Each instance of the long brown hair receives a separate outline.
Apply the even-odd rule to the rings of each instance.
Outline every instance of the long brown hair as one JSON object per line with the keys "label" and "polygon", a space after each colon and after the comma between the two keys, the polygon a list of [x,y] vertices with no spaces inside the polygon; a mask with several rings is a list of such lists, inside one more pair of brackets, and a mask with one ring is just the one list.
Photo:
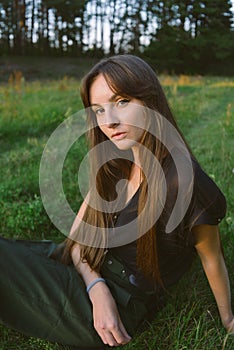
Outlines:
{"label": "long brown hair", "polygon": [[[94,149],[96,145],[101,145],[107,138],[97,125],[96,117],[90,108],[90,89],[97,76],[103,75],[107,83],[112,91],[120,96],[138,99],[142,101],[143,105],[161,115],[169,121],[178,131],[181,134],[173,117],[163,90],[155,73],[145,61],[138,57],[131,55],[117,55],[102,60],[96,65],[91,70],[83,79],[81,87],[81,96],[85,108],[89,108],[87,117],[90,130],[88,137],[90,143],[90,147]],[[116,185],[119,180],[123,178],[128,179],[132,164],[131,160],[121,158],[121,151],[116,150],[113,145],[113,160],[107,162],[98,172],[95,182],[98,192],[105,200],[112,201],[116,196]],[[137,264],[146,275],[160,282],[160,274],[158,262],[156,225],[154,224],[145,234],[140,236],[137,240]],[[138,208],[138,213],[142,212],[149,190],[146,179],[150,178],[154,193],[155,200],[151,201],[147,215],[144,216],[138,226],[139,233],[149,218],[158,210],[161,203],[156,199],[161,198],[162,185],[159,181],[159,167],[152,166],[150,159],[145,155],[143,149],[140,153],[140,159],[143,169],[147,169],[147,176],[143,173],[143,181],[141,187]],[[150,127],[146,130],[152,130],[152,132],[145,133],[142,143],[145,147],[144,148],[150,150],[156,158],[159,164],[162,164],[164,159],[167,155],[168,151],[161,141],[154,136],[156,129],[160,131],[160,120],[156,118],[149,118]],[[81,259],[88,262],[91,268],[97,271],[100,269],[103,260],[105,249],[81,244]],[[95,226],[103,227],[108,226],[111,219],[110,215],[87,206],[83,221]],[[95,169],[97,159],[102,157],[103,152],[97,152],[91,165]],[[66,252],[69,252],[74,243],[72,239],[67,239],[67,245]],[[81,225],[79,229],[85,232],[85,225]]]}

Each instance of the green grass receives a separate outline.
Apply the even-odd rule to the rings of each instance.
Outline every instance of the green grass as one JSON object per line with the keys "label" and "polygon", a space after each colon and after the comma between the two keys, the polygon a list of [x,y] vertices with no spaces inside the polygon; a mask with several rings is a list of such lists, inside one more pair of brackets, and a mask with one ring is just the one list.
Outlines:
{"label": "green grass", "polygon": [[[46,214],[41,201],[38,180],[39,165],[43,149],[51,132],[66,118],[82,108],[78,92],[79,82],[74,79],[66,78],[55,81],[40,81],[28,82],[16,77],[12,82],[0,85],[0,224],[0,231],[7,237],[15,237],[35,239],[53,239],[58,241],[64,238],[52,224]],[[234,87],[234,81],[226,78],[192,78],[183,76],[170,78],[162,77],[162,81],[179,124],[196,156],[205,170],[218,184],[226,195],[228,203],[228,214],[221,224],[221,231],[232,289],[234,290],[233,248],[234,238]],[[154,321],[145,332],[134,338],[130,344],[120,348],[142,350],[234,350],[234,337],[228,337],[220,322],[217,309],[212,295],[198,260],[178,285],[169,291],[167,306],[157,314]],[[27,337],[0,325],[0,350],[30,350],[34,349],[59,350],[58,345]],[[68,198],[74,210],[78,209],[81,199],[76,190],[76,171],[77,163],[85,152],[84,143],[72,149],[69,156],[64,184]]]}

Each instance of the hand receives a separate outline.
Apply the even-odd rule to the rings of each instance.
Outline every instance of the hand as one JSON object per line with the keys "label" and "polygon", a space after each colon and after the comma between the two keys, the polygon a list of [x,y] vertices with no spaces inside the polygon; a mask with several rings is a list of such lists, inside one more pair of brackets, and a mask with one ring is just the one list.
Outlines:
{"label": "hand", "polygon": [[231,321],[227,322],[225,325],[226,331],[227,329],[228,334],[234,335],[234,316]]}
{"label": "hand", "polygon": [[98,283],[94,286],[93,286],[89,293],[89,295],[93,305],[93,313],[94,327],[97,332],[101,338],[104,344],[111,346],[117,346],[122,345],[128,343],[131,339],[126,330],[120,318],[114,298],[112,296],[108,287],[105,283]]}

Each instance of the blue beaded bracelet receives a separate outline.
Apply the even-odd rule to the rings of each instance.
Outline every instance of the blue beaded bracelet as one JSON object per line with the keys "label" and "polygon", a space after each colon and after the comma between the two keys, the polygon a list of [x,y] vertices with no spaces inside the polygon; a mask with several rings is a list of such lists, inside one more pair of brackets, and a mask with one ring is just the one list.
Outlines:
{"label": "blue beaded bracelet", "polygon": [[90,289],[97,283],[100,282],[104,282],[105,283],[106,282],[104,278],[97,278],[91,282],[86,288],[87,293],[89,293]]}

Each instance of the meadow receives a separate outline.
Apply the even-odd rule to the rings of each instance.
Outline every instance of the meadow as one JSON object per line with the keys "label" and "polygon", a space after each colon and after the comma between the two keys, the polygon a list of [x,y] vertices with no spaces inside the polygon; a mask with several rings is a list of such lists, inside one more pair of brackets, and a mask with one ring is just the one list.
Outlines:
{"label": "meadow", "polygon": [[[6,237],[33,239],[52,239],[59,242],[65,238],[49,220],[41,201],[38,176],[41,156],[48,138],[55,128],[64,120],[82,108],[79,93],[79,80],[66,77],[58,80],[26,81],[19,70],[10,76],[8,81],[0,85],[0,232]],[[179,125],[199,162],[206,171],[216,182],[225,194],[228,202],[228,212],[220,227],[225,254],[230,277],[232,292],[234,299],[234,265],[233,261],[234,251],[234,78],[194,77],[182,76],[160,76],[161,80]],[[197,261],[189,273],[177,285],[169,290],[167,306],[156,315],[155,319],[145,332],[134,338],[130,344],[120,348],[127,350],[234,350],[234,337],[228,336],[222,326],[215,303],[199,261]],[[81,202],[81,196],[76,187],[78,163],[86,152],[86,147],[83,141],[79,145],[75,145],[69,154],[64,175],[64,186],[66,195],[73,209],[77,210]],[[59,345],[24,336],[0,325],[0,350],[60,350]]]}

